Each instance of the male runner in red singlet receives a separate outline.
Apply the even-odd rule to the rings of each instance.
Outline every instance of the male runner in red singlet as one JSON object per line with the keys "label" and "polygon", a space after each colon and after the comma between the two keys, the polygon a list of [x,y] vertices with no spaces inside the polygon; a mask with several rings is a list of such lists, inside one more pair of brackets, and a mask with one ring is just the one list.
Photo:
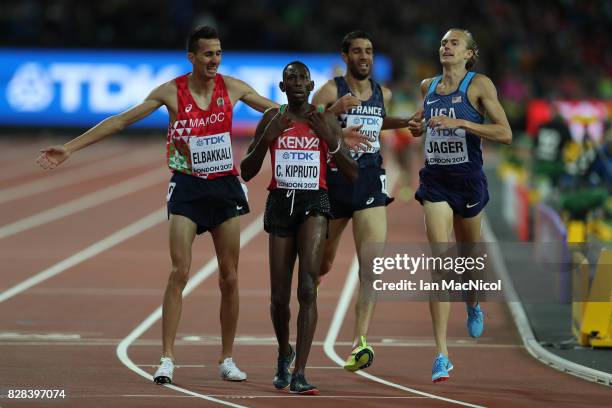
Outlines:
{"label": "male runner in red singlet", "polygon": [[[291,393],[311,395],[319,393],[317,388],[306,381],[304,373],[317,322],[316,288],[328,227],[330,204],[327,190],[326,175],[328,156],[333,156],[340,172],[353,181],[357,175],[357,164],[350,156],[342,137],[340,127],[332,113],[319,113],[307,100],[314,86],[308,69],[302,62],[296,61],[285,66],[280,89],[287,94],[288,105],[266,111],[257,128],[253,143],[241,165],[244,180],[248,181],[257,174],[269,149],[272,163],[272,175],[264,220],[264,228],[269,234],[269,248],[271,295],[271,316],[279,346],[278,367],[272,384],[278,389],[289,387]],[[299,258],[298,279],[298,299],[300,307],[297,324],[296,352],[289,344],[289,331],[291,284],[296,257]],[[295,358],[295,365],[292,375],[288,369]]]}
{"label": "male runner in red singlet", "polygon": [[172,382],[174,367],[174,344],[182,306],[182,292],[188,280],[191,263],[191,247],[196,235],[210,230],[214,243],[218,261],[221,296],[220,316],[222,335],[222,347],[219,363],[220,375],[224,380],[241,381],[246,379],[246,374],[238,369],[231,358],[239,310],[237,268],[239,256],[240,226],[238,216],[249,212],[248,203],[234,166],[231,142],[232,108],[238,100],[261,112],[278,105],[260,95],[249,85],[237,79],[216,73],[221,61],[221,45],[216,29],[204,26],[196,28],[189,36],[187,44],[187,56],[192,65],[192,72],[160,85],[149,94],[143,102],[120,114],[107,118],[80,136],[62,145],[50,146],[42,150],[37,162],[45,169],[51,169],[62,163],[73,153],[105,138],[144,118],[162,106],[166,107],[170,116],[167,139],[167,153],[168,165],[173,174],[168,191],[168,206],[172,268],[164,295],[162,328],[163,334],[163,350],[160,365],[154,376],[154,381],[161,384]]}

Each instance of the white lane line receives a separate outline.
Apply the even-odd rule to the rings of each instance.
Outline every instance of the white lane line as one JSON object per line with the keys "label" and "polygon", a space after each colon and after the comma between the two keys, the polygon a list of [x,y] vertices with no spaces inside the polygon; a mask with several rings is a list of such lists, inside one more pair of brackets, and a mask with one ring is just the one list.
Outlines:
{"label": "white lane line", "polygon": [[141,166],[152,162],[150,154],[144,154],[140,151],[138,155],[132,154],[126,154],[118,157],[114,156],[106,160],[89,164],[77,169],[74,171],[56,175],[44,173],[41,168],[41,178],[36,180],[0,190],[0,204],[2,204],[69,185],[78,183],[87,180],[92,180],[115,173],[124,172],[129,169]]}
{"label": "white lane line", "polygon": [[[324,341],[324,350],[326,355],[333,361],[340,366],[344,366],[344,360],[336,353],[335,348],[336,341],[347,311],[353,294],[358,283],[358,274],[359,264],[357,256],[355,256],[348,272],[346,280],[335,310],[333,318]],[[356,372],[356,374],[376,382],[398,389],[416,394],[434,399],[465,406],[476,408],[484,408],[481,406],[472,404],[462,401],[450,399],[403,386],[365,372],[362,370]],[[387,168],[389,174],[394,175],[398,174],[398,168],[390,162],[391,166]],[[389,177],[389,191],[393,191],[393,189],[397,180],[397,176],[393,177]]]}
{"label": "white lane line", "polygon": [[[296,395],[287,393],[282,395],[238,395],[214,394],[208,395],[212,397],[216,397],[234,399],[264,399],[273,398],[271,399],[288,398],[294,399],[297,398],[304,398],[312,400],[327,399],[368,399],[372,400],[381,399],[423,399],[427,397],[411,396],[376,396],[350,395],[317,395],[314,399],[312,396],[300,395]],[[176,395],[137,394],[125,394],[119,396],[123,397],[138,398],[136,397],[157,398],[193,398],[192,396]],[[94,395],[89,397],[101,398],[108,397],[117,397],[117,395]]]}
{"label": "white lane line", "polygon": [[[324,343],[324,350],[327,356],[333,361],[340,366],[344,366],[344,361],[336,352],[334,346],[346,314],[354,291],[358,283],[358,271],[359,265],[357,257],[355,257],[347,275],[345,283],[337,305],[329,328]],[[471,404],[463,401],[455,400],[431,394],[388,381],[382,378],[372,375],[361,370],[354,373],[370,380],[395,388],[434,399],[465,406],[476,408],[482,408],[482,406]]]}
{"label": "white lane line", "polygon": [[492,257],[494,264],[495,270],[503,282],[504,286],[504,294],[511,314],[523,342],[524,346],[532,357],[545,364],[562,372],[570,374],[586,380],[609,386],[612,385],[612,374],[591,368],[568,360],[549,351],[540,344],[535,335],[526,312],[513,284],[512,278],[507,269],[506,264],[498,240],[490,226],[486,216],[483,223],[483,236],[488,244],[488,250]]}
{"label": "white lane line", "polygon": [[116,184],[111,185],[103,189],[47,210],[0,227],[0,239],[14,235],[24,231],[56,220],[115,199],[135,192],[162,182],[167,172],[165,169],[156,169]]}
{"label": "white lane line", "polygon": [[[137,339],[162,317],[162,306],[160,305],[126,337],[120,342],[116,349],[116,355],[123,364],[131,370],[149,380],[153,382],[153,376],[136,365],[129,357],[127,351],[131,344]],[[211,259],[191,278],[183,291],[183,299],[187,296],[203,281],[213,274],[217,269],[217,260],[216,256]],[[240,248],[242,248],[263,230],[263,213],[241,232],[241,237]],[[166,383],[164,386],[183,393],[214,402],[225,405],[235,407],[244,407],[241,405],[234,404],[230,402],[221,400],[180,387]]]}
{"label": "white lane line", "polygon": [[88,247],[31,277],[8,289],[0,293],[0,303],[5,301],[29,288],[55,276],[76,265],[148,229],[162,222],[166,219],[166,208],[164,207],[153,212],[139,220],[116,232]]}
{"label": "white lane line", "polygon": [[[4,160],[0,156],[0,162],[4,171],[0,172],[0,183],[8,180],[12,181],[27,177],[31,177],[41,173],[44,170],[34,162],[39,154],[40,148],[46,145],[35,144],[37,146],[24,146],[19,149],[14,150],[19,153],[29,150],[29,153],[24,153],[24,156],[14,160],[12,155],[2,155],[11,158],[10,160]],[[85,149],[75,156],[71,157],[69,164],[65,164],[55,171],[60,174],[66,174],[69,172],[78,172],[81,167],[92,161],[104,160],[121,153],[124,149],[116,145],[111,144],[104,149]],[[111,146],[115,147],[109,148]]]}
{"label": "white lane line", "polygon": [[[23,338],[12,337],[2,338],[0,335],[0,346],[62,346],[116,346],[123,339],[103,338],[82,338],[72,340],[68,339],[54,339],[51,341],[43,341],[33,338],[21,337]],[[510,349],[514,348],[523,349],[524,345],[499,344],[501,345],[471,345],[469,346],[453,345],[454,348],[479,348]],[[395,344],[392,345],[373,342],[369,344],[374,347],[415,348],[424,347],[431,348],[434,344],[426,346],[420,343],[413,344],[409,343]],[[177,340],[174,344],[178,346],[195,345],[205,347],[218,347],[222,343],[219,341],[195,342],[191,341]],[[156,339],[140,339],[131,344],[131,347],[161,347],[161,341]],[[276,342],[242,342],[236,341],[235,344],[256,347],[278,346]],[[334,346],[349,347],[353,343],[349,341],[336,341]],[[311,344],[316,347],[323,346],[325,343],[321,341],[316,341]]]}

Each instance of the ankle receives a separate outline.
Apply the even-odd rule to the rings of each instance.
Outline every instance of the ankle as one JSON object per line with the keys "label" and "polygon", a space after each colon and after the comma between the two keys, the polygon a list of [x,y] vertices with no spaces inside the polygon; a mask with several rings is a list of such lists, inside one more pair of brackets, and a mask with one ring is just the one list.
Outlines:
{"label": "ankle", "polygon": [[217,363],[222,364],[225,362],[225,360],[229,358],[231,360],[233,360],[231,356],[232,355],[222,355],[220,358],[219,362]]}

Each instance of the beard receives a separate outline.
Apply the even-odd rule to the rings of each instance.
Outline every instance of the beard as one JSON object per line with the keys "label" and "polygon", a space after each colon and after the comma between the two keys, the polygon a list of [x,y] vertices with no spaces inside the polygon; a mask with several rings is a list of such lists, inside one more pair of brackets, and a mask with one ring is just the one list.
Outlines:
{"label": "beard", "polygon": [[364,80],[368,78],[370,76],[371,72],[371,66],[365,74],[361,72],[361,71],[356,64],[349,64],[348,68],[352,76],[358,80]]}

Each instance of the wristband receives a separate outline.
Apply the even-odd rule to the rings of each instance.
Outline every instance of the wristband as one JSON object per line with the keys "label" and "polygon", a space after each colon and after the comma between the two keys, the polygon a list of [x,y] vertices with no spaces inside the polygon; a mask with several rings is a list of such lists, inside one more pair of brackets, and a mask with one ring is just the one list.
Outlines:
{"label": "wristband", "polygon": [[341,147],[341,141],[342,140],[338,139],[338,144],[337,148],[333,151],[330,152],[331,155],[337,154]]}

